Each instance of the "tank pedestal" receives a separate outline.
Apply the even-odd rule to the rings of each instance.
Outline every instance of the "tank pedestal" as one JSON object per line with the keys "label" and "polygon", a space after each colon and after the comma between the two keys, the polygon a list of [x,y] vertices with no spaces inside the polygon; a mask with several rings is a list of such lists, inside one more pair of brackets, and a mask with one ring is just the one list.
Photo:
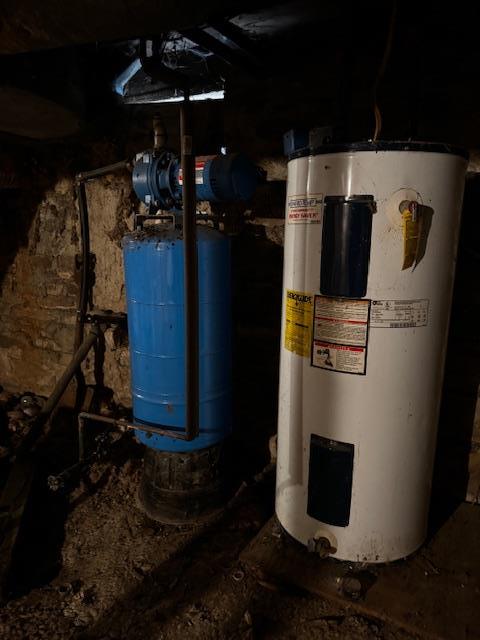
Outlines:
{"label": "tank pedestal", "polygon": [[211,447],[195,451],[182,453],[160,451],[146,447],[143,472],[139,492],[139,499],[141,507],[150,518],[166,524],[189,524],[205,522],[222,512],[228,498],[231,483],[226,462],[227,443],[223,442]]}

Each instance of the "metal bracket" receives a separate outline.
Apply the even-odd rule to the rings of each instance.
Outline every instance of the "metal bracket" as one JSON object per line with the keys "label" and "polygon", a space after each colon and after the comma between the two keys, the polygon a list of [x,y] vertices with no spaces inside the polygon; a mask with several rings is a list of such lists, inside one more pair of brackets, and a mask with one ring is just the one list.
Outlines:
{"label": "metal bracket", "polygon": [[135,229],[143,229],[145,222],[152,221],[170,221],[173,228],[175,227],[175,214],[137,214],[135,217],[135,221],[134,223]]}
{"label": "metal bracket", "polygon": [[88,313],[85,317],[85,322],[92,324],[101,324],[109,326],[114,325],[121,326],[122,328],[126,328],[127,322],[127,314],[122,312],[115,312],[107,310],[92,313]]}

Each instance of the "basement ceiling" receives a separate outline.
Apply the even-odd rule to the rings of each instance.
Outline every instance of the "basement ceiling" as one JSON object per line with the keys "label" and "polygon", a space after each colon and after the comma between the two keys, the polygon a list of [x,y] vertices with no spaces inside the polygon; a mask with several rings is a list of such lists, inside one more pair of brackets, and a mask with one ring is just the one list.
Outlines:
{"label": "basement ceiling", "polygon": [[89,0],[64,2],[49,0],[39,3],[25,0],[0,7],[0,131],[41,140],[60,138],[77,133],[92,112],[97,113],[120,104],[154,102],[182,94],[187,85],[192,94],[222,90],[229,79],[239,75],[263,77],[275,67],[268,55],[272,41],[320,19],[337,13],[334,1],[321,4],[306,0],[293,3],[205,1],[197,4],[166,0],[159,2],[128,0],[121,3],[107,0],[101,3]]}
{"label": "basement ceiling", "polygon": [[316,2],[301,0],[297,2],[283,3],[263,1],[247,1],[203,0],[197,3],[174,0],[122,0],[104,0],[100,3],[96,0],[42,0],[18,0],[14,2],[3,2],[0,8],[0,54],[15,54],[67,46],[128,39],[142,36],[149,37],[156,33],[203,25],[219,19],[233,18],[237,25],[259,36],[290,26],[303,19],[307,19],[313,10],[320,10],[325,15],[335,7],[336,3],[331,0],[327,2]]}
{"label": "basement ceiling", "polygon": [[[181,96],[186,85],[193,94],[226,88],[229,106],[246,101],[265,114],[258,130],[266,132],[273,117],[283,122],[301,121],[302,112],[314,113],[325,125],[351,116],[353,110],[357,121],[371,120],[372,89],[384,50],[394,0],[357,3],[352,0],[299,0],[295,2],[205,0],[199,4],[174,1],[130,0],[69,0],[18,0],[14,3],[0,0],[0,131],[40,140],[58,139],[78,133],[100,116],[132,104],[156,102],[174,95]],[[474,79],[480,59],[476,30],[480,9],[475,3],[462,3],[455,12],[436,3],[435,10],[408,1],[398,2],[394,43],[383,83],[393,97],[392,109],[414,123],[423,109],[439,119],[454,115],[459,127],[468,115],[467,108],[478,102]]]}

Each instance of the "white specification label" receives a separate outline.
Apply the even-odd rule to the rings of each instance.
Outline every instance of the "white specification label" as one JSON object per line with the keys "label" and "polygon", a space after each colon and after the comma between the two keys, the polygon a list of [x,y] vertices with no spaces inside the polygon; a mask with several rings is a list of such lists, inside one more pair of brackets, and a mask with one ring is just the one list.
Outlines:
{"label": "white specification label", "polygon": [[[195,161],[195,185],[203,185],[204,181],[203,177],[204,173],[204,170],[206,162],[204,161]],[[183,171],[180,167],[178,175],[178,184],[183,186]]]}
{"label": "white specification label", "polygon": [[296,195],[288,196],[287,205],[287,215],[288,223],[320,223],[323,203],[323,194],[314,194],[308,195]]}
{"label": "white specification label", "polygon": [[343,345],[339,345],[315,340],[313,344],[312,365],[316,367],[339,372],[357,374],[364,374],[366,366],[366,348]]}
{"label": "white specification label", "polygon": [[365,374],[369,320],[370,300],[334,298],[322,296],[315,296],[314,315],[314,330],[312,354],[312,366],[342,373]]}
{"label": "white specification label", "polygon": [[366,346],[368,334],[368,325],[370,301],[366,300],[339,299],[321,296],[315,296],[314,331],[314,340],[333,342],[339,344],[357,346]]}
{"label": "white specification label", "polygon": [[410,328],[426,326],[428,323],[428,315],[429,303],[428,299],[420,299],[418,300],[375,300],[371,302],[371,310],[370,323],[371,327],[380,328]]}

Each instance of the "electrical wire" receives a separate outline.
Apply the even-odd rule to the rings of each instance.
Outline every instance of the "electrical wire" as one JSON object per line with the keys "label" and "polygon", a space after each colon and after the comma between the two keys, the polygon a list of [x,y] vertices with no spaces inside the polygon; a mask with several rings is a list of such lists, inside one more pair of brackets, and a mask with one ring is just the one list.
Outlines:
{"label": "electrical wire", "polygon": [[389,58],[391,53],[395,28],[397,12],[397,0],[393,0],[391,17],[390,18],[389,28],[383,56],[374,85],[373,92],[375,127],[373,138],[373,142],[376,142],[381,131],[382,127],[382,117],[377,98],[379,85],[386,69]]}

